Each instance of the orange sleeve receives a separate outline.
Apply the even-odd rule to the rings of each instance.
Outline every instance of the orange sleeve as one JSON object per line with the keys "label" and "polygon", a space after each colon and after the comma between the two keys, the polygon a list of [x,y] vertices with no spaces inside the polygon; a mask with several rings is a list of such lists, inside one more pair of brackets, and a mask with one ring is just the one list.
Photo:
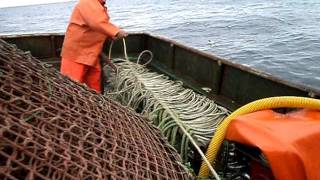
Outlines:
{"label": "orange sleeve", "polygon": [[110,22],[107,10],[97,1],[99,0],[81,0],[78,7],[79,9],[80,15],[81,15],[86,25],[87,25],[93,29],[94,29],[109,36],[110,37],[114,38],[120,30],[118,27]]}

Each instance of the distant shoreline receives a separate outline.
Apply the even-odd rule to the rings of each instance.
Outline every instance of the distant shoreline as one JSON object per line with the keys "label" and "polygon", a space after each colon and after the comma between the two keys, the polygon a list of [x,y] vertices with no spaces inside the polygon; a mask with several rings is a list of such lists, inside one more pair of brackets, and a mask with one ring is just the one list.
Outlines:
{"label": "distant shoreline", "polygon": [[75,2],[79,0],[67,0],[63,2],[55,2],[43,3],[37,4],[21,5],[13,6],[1,7],[0,5],[0,9],[9,9],[14,8],[25,7],[34,6],[38,6],[52,4],[59,4],[66,3]]}

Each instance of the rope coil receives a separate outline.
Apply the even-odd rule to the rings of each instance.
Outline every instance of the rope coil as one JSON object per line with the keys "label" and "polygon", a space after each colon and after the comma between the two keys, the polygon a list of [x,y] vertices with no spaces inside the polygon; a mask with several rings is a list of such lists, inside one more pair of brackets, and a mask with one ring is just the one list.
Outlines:
{"label": "rope coil", "polygon": [[[139,55],[136,63],[130,62],[126,51],[126,44],[124,39],[123,42],[124,59],[118,58],[114,59],[113,61],[118,70],[117,73],[113,74],[111,85],[114,89],[106,94],[108,96],[119,101],[124,105],[137,111],[139,111],[161,129],[162,133],[167,137],[171,144],[179,150],[182,158],[187,162],[187,154],[190,149],[189,144],[193,146],[207,164],[211,172],[217,180],[220,178],[207,159],[199,146],[205,146],[209,142],[217,127],[229,112],[224,108],[219,106],[209,99],[196,93],[189,89],[185,89],[182,82],[171,81],[167,76],[149,71],[145,66],[151,62],[153,55],[145,64],[141,65],[139,63],[143,53],[147,52],[152,53],[148,50],[144,51]],[[175,139],[181,135],[181,142],[180,147]],[[109,57],[111,60],[111,55],[113,43],[111,43],[109,50]],[[182,131],[182,135],[178,134]]]}

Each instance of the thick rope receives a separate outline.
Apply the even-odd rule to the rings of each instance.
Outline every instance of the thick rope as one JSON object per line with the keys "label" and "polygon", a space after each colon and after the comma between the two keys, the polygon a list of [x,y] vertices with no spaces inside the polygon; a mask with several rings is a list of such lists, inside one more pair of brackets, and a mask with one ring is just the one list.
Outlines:
{"label": "thick rope", "polygon": [[[166,133],[169,128],[174,126],[174,124],[170,125],[170,122],[168,118],[172,118],[182,131],[186,137],[193,145],[209,168],[211,172],[216,179],[220,179],[218,175],[211,165],[198,145],[191,135],[193,130],[198,132],[198,141],[206,142],[210,140],[209,137],[199,136],[199,134],[207,134],[209,130],[201,128],[206,127],[211,127],[210,132],[210,139],[215,129],[222,120],[218,120],[213,124],[208,124],[202,116],[206,115],[206,112],[217,109],[219,107],[213,105],[204,97],[196,96],[194,92],[190,90],[183,89],[183,91],[179,90],[179,94],[175,96],[169,96],[170,94],[174,95],[178,88],[182,88],[182,84],[178,82],[170,83],[165,76],[153,73],[142,73],[146,71],[144,67],[152,61],[153,55],[151,51],[146,50],[139,54],[136,64],[129,62],[125,41],[123,38],[123,43],[124,59],[115,59],[116,62],[120,63],[127,68],[127,71],[123,71],[118,77],[131,77],[140,78],[139,82],[144,81],[148,86],[149,92],[153,92],[159,88],[167,94],[170,99],[164,99],[166,96],[160,96],[156,93],[149,94],[149,97],[155,98],[158,105],[151,103],[144,108],[143,112],[149,112],[151,115],[160,110],[156,107],[160,107],[166,114],[164,120],[158,125],[164,128],[163,132]],[[196,104],[189,108],[187,102],[180,104],[182,104],[180,108],[183,109],[179,115],[172,111],[169,103],[162,103],[165,102],[178,101],[182,102],[188,100]],[[135,94],[133,94],[123,97],[125,98],[124,102],[127,102],[128,108],[133,101],[134,97],[141,93],[142,89],[138,89]],[[150,54],[150,59],[142,65],[139,65],[142,55],[146,53]],[[129,89],[134,88],[135,84],[131,84],[118,89],[122,89],[115,93],[120,93],[125,92]],[[112,42],[109,49],[109,60],[111,57],[113,42]],[[210,116],[215,117],[219,115],[223,115],[223,113],[219,114],[215,113]],[[179,119],[182,117],[188,120],[183,122]],[[135,103],[137,107],[140,103]],[[163,81],[164,78],[167,81]],[[184,98],[189,97],[191,98]]]}

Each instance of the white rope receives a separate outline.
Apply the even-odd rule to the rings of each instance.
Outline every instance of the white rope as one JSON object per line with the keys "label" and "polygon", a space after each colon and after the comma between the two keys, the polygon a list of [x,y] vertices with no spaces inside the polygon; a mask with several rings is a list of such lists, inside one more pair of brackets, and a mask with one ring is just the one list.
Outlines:
{"label": "white rope", "polygon": [[[152,52],[147,50],[140,53],[136,63],[130,62],[127,55],[125,40],[123,40],[125,60],[118,58],[113,60],[118,69],[111,82],[114,91],[106,95],[118,100],[123,104],[135,110],[140,109],[142,104],[142,114],[148,116],[150,120],[160,128],[162,132],[174,147],[178,131],[177,126],[183,133],[181,140],[180,153],[181,157],[185,160],[187,159],[187,152],[189,148],[189,140],[207,164],[211,172],[216,179],[220,179],[218,175],[209,162],[200,148],[198,144],[205,146],[211,139],[215,131],[218,126],[229,113],[225,108],[219,106],[209,99],[196,93],[189,89],[184,89],[182,82],[178,82],[172,81],[166,76],[149,71],[145,66],[151,62],[153,57]],[[151,54],[149,60],[142,65],[138,64],[145,53]],[[111,59],[112,43],[109,50],[109,59]]]}

